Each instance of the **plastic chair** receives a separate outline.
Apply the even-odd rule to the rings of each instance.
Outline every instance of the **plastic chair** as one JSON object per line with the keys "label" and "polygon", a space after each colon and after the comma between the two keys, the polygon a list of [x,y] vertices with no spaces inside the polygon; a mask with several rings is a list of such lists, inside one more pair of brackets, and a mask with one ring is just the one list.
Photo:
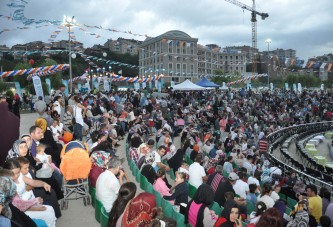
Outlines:
{"label": "plastic chair", "polygon": [[108,227],[109,214],[107,213],[104,207],[101,208],[101,213],[100,217],[101,215],[100,219],[101,227]]}
{"label": "plastic chair", "polygon": [[153,185],[147,181],[147,183],[144,190],[147,192],[151,193],[152,195],[153,193]]}
{"label": "plastic chair", "polygon": [[103,206],[103,204],[101,203],[102,202],[96,199],[95,210],[95,218],[100,224],[101,216],[101,210]]}
{"label": "plastic chair", "polygon": [[148,185],[148,181],[146,177],[142,176],[140,180],[140,186],[142,190],[145,190],[146,188],[147,183]]}
{"label": "plastic chair", "polygon": [[95,207],[95,205],[96,201],[95,203],[96,197],[96,188],[90,186],[89,189],[89,193],[91,196],[92,201],[91,202],[92,206]]}
{"label": "plastic chair", "polygon": [[285,213],[289,216],[291,213],[293,209],[292,209],[288,207],[286,207]]}
{"label": "plastic chair", "polygon": [[248,201],[247,204],[247,213],[248,215],[252,213],[255,209],[255,206],[252,204],[253,203]]}
{"label": "plastic chair", "polygon": [[287,197],[287,201],[288,207],[293,209],[298,202],[295,200],[289,197]]}
{"label": "plastic chair", "polygon": [[213,210],[214,211],[216,215],[220,215],[222,210],[221,209],[220,205],[216,202],[214,202],[210,208],[210,210]]}
{"label": "plastic chair", "polygon": [[176,178],[174,173],[172,169],[170,171],[170,177],[172,180],[176,180],[174,179]]}
{"label": "plastic chair", "polygon": [[282,193],[278,193],[278,194],[281,200],[282,199],[287,201],[287,196],[286,195]]}
{"label": "plastic chair", "polygon": [[181,213],[174,211],[173,214],[173,219],[177,222],[177,226],[180,227],[186,227],[186,224],[183,222],[185,222],[185,218],[184,215],[181,214]]}
{"label": "plastic chair", "polygon": [[162,198],[162,204],[163,214],[168,217],[171,218],[173,217],[173,211],[174,213],[173,206],[168,201]]}
{"label": "plastic chair", "polygon": [[135,177],[137,182],[139,183],[141,178],[145,177],[141,174],[141,173],[139,169],[136,167],[135,168],[137,169],[135,173]]}
{"label": "plastic chair", "polygon": [[189,185],[189,197],[193,198],[194,195],[197,189],[196,187],[190,184]]}
{"label": "plastic chair", "polygon": [[153,189],[153,193],[151,194],[154,194],[156,196],[156,200],[157,206],[163,207],[162,206],[162,199],[161,194],[157,191]]}

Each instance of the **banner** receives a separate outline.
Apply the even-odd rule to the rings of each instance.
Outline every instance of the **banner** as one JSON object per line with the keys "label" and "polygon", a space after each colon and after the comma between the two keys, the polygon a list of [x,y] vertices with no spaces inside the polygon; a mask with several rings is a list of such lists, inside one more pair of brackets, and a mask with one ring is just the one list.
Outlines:
{"label": "banner", "polygon": [[68,81],[66,80],[62,80],[62,83],[65,87],[65,95],[68,96],[69,94],[68,85]]}
{"label": "banner", "polygon": [[90,94],[91,88],[90,87],[90,83],[88,82],[86,82],[83,87],[84,88],[86,88]]}
{"label": "banner", "polygon": [[293,85],[293,91],[296,92],[297,90],[295,82]]}
{"label": "banner", "polygon": [[40,96],[43,98],[44,101],[44,97],[42,85],[40,77],[36,76],[35,76],[31,79],[33,79],[33,83],[34,85],[35,91],[37,98]]}
{"label": "banner", "polygon": [[145,89],[146,87],[146,83],[144,81],[142,84],[142,88]]}
{"label": "banner", "polygon": [[161,92],[162,87],[162,83],[159,79],[158,84],[158,92]]}
{"label": "banner", "polygon": [[321,89],[323,92],[324,88],[324,84],[321,84],[320,90]]}
{"label": "banner", "polygon": [[93,83],[93,88],[99,89],[99,82],[95,80]]}
{"label": "banner", "polygon": [[103,80],[104,90],[108,92],[110,91],[110,85],[107,77],[105,76],[104,75]]}
{"label": "banner", "polygon": [[285,83],[285,90],[289,90],[289,84],[287,83]]}
{"label": "banner", "polygon": [[150,80],[149,85],[149,89],[152,89],[152,82]]}
{"label": "banner", "polygon": [[270,83],[270,90],[272,91],[274,87],[273,83]]}
{"label": "banner", "polygon": [[140,84],[138,83],[134,83],[134,90],[138,91],[140,88]]}
{"label": "banner", "polygon": [[19,95],[20,99],[22,99],[22,93],[21,89],[20,84],[19,82],[15,82],[16,93]]}
{"label": "banner", "polygon": [[171,87],[175,86],[175,82],[173,81],[171,81],[170,84]]}
{"label": "banner", "polygon": [[302,92],[302,87],[301,83],[298,83],[298,92],[302,93],[300,92]]}
{"label": "banner", "polygon": [[46,78],[45,80],[47,87],[48,93],[51,94],[51,82],[49,78]]}

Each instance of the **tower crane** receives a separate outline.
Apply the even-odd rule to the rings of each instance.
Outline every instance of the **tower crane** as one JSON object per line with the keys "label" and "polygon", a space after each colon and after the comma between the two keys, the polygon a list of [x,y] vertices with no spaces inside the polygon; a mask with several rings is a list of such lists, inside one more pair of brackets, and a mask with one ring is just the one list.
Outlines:
{"label": "tower crane", "polygon": [[261,17],[261,19],[264,20],[270,15],[267,13],[261,13],[257,11],[256,10],[255,0],[253,0],[253,4],[251,9],[251,7],[240,2],[236,0],[224,0],[226,1],[233,4],[238,6],[251,12],[252,32],[252,53],[251,57],[252,63],[252,71],[254,74],[257,73],[256,55],[257,45],[257,22],[256,15],[262,16]]}

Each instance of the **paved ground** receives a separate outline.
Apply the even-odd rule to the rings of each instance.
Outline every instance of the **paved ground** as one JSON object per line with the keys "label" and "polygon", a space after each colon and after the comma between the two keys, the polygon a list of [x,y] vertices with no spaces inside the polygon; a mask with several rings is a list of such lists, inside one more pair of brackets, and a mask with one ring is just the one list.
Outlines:
{"label": "paved ground", "polygon": [[[62,217],[57,220],[57,226],[64,227],[82,226],[93,227],[97,227],[101,225],[95,220],[94,212],[95,212],[94,208],[90,205],[85,207],[82,199],[76,200],[69,201],[68,210],[62,210]],[[21,121],[20,134],[28,133],[30,128],[34,123],[35,119],[37,119],[37,114],[33,113],[27,114],[21,114]],[[135,180],[132,175],[128,165],[126,161],[123,164],[124,169],[128,174],[130,181],[135,182],[138,188],[138,192],[142,192],[139,185]],[[121,146],[117,148],[117,153],[120,157],[126,159],[125,150],[125,139],[120,142]]]}

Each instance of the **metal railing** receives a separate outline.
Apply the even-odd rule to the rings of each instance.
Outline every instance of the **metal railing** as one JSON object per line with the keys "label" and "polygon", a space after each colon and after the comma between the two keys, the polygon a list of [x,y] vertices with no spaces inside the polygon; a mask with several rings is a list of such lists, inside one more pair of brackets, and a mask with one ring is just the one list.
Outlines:
{"label": "metal railing", "polygon": [[283,167],[283,172],[288,172],[292,171],[296,172],[301,179],[313,184],[319,187],[325,187],[330,190],[333,195],[333,185],[305,173],[300,170],[286,164],[278,159],[272,155],[273,150],[279,146],[281,146],[286,139],[294,135],[306,132],[310,132],[314,134],[320,132],[328,131],[333,129],[333,121],[327,121],[325,122],[321,122],[305,124],[290,127],[281,129],[272,133],[267,136],[269,144],[268,153],[270,158],[274,160],[275,163],[279,163],[279,166]]}

